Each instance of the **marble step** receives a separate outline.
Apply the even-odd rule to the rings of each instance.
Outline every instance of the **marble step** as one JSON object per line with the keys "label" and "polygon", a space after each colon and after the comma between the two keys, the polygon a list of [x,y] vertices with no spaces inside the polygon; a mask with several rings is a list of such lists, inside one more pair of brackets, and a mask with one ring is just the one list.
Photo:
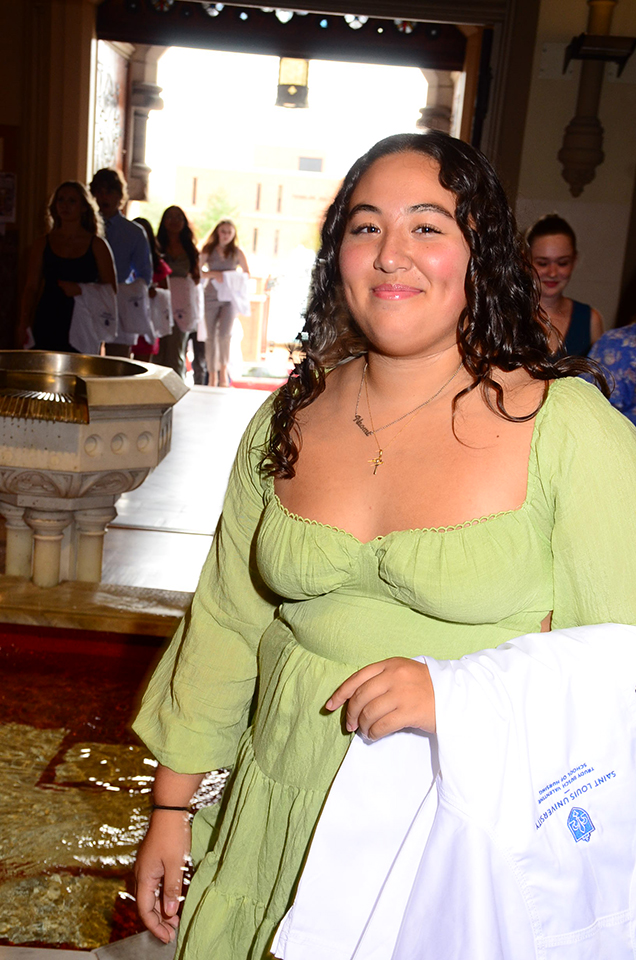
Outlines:
{"label": "marble step", "polygon": [[175,953],[176,943],[163,944],[148,931],[144,932],[97,949],[93,955],[100,960],[172,960]]}
{"label": "marble step", "polygon": [[93,960],[172,960],[175,953],[175,944],[163,944],[147,931],[102,947],[92,952],[76,951],[13,946],[9,947],[0,945],[0,960],[79,960],[83,957]]}
{"label": "marble step", "polygon": [[96,955],[91,952],[36,948],[33,947],[5,946],[0,945],[0,960],[81,960],[81,957],[95,959]]}

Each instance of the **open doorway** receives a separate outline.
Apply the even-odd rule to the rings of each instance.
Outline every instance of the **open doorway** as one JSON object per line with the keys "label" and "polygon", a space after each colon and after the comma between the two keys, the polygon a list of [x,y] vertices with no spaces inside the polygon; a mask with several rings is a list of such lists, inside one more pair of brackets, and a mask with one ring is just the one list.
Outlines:
{"label": "open doorway", "polygon": [[377,140],[392,133],[418,130],[427,101],[428,82],[422,70],[416,67],[341,62],[315,59],[309,62],[307,109],[286,109],[275,105],[280,60],[273,56],[171,47],[164,51],[157,64],[157,85],[162,88],[163,110],[151,112],[146,131],[146,162],[150,168],[148,201],[131,204],[130,216],[146,216],[155,228],[165,207],[175,203],[184,209],[200,239],[222,218],[229,217],[236,223],[240,245],[248,259],[252,281],[251,315],[240,317],[232,352],[234,375],[283,377],[287,372],[288,348],[300,328],[323,215],[351,163]]}

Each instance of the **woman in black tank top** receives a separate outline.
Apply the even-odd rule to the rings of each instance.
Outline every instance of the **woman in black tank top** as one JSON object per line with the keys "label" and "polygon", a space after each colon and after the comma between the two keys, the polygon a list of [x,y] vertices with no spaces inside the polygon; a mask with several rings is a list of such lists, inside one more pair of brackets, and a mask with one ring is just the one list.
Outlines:
{"label": "woman in black tank top", "polygon": [[50,232],[36,241],[31,251],[16,346],[20,347],[24,345],[27,330],[33,316],[31,325],[35,349],[69,352],[76,352],[68,341],[74,306],[74,297],[80,294],[80,283],[111,283],[116,291],[116,282],[111,250],[99,235],[100,223],[96,211],[83,185],[69,180],[58,187],[48,205]]}

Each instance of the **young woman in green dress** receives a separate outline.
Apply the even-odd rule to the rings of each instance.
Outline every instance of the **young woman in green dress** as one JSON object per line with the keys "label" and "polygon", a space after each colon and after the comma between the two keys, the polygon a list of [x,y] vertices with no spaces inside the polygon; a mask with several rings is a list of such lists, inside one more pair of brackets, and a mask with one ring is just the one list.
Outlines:
{"label": "young woman in green dress", "polygon": [[206,771],[226,766],[234,769],[222,803],[199,811],[193,823],[192,856],[197,866],[180,921],[177,955],[180,960],[258,960],[267,956],[276,927],[290,905],[316,820],[355,729],[377,738],[404,727],[435,729],[435,706],[427,668],[412,657],[455,658],[532,631],[606,621],[635,623],[636,433],[594,387],[573,375],[593,369],[586,359],[559,358],[549,351],[549,326],[540,315],[538,291],[501,186],[486,159],[468,145],[439,133],[394,136],[376,145],[352,167],[326,217],[303,334],[304,359],[285,386],[258,412],[241,441],[215,539],[190,610],[150,683],[135,728],[159,761],[150,828],[137,860],[137,896],[141,917],[162,941],[174,939],[184,862],[190,850],[189,802]]}

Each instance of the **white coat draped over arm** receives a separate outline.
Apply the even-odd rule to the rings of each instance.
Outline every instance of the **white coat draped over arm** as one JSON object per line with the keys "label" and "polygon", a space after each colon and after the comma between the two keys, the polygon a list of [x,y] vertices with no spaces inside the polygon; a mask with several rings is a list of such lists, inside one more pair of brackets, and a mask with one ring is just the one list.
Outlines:
{"label": "white coat draped over arm", "polygon": [[525,960],[626,960],[635,956],[636,906],[632,892],[636,852],[636,626],[605,624],[528,635],[454,661],[426,659],[434,686],[437,709],[437,737],[405,730],[372,744],[356,736],[335,780],[319,822],[293,906],[277,932],[272,952],[285,960]]}

